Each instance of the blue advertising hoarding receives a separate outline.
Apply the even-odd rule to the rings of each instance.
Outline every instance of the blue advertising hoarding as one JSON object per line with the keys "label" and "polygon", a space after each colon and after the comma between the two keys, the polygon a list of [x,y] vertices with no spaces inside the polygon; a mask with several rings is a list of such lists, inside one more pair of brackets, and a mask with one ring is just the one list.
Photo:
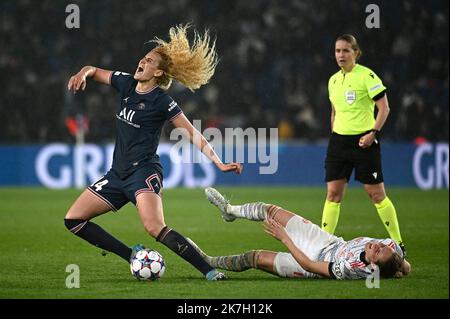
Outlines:
{"label": "blue advertising hoarding", "polygon": [[[243,146],[244,153],[238,154],[236,148],[225,150],[220,155],[224,160],[231,159],[244,163],[244,170],[242,175],[220,173],[212,164],[189,147],[182,152],[178,149],[174,149],[173,144],[161,143],[158,150],[164,170],[164,187],[204,187],[214,185],[256,185],[279,186],[319,186],[324,184],[324,162],[326,145],[290,144],[279,144],[275,153],[269,154],[271,150]],[[48,144],[46,145],[16,146],[0,146],[0,186],[42,186],[52,188],[82,187],[99,179],[111,166],[113,144],[102,145],[88,144],[81,147],[67,144]],[[409,144],[386,144],[382,146],[382,160],[385,183],[390,186],[415,187],[423,189],[448,188],[449,148],[448,143],[424,143],[419,145]]]}

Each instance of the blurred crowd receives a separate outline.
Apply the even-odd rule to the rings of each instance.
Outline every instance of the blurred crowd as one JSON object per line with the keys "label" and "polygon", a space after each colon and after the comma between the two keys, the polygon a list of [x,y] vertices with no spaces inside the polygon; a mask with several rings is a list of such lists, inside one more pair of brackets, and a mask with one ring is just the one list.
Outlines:
{"label": "blurred crowd", "polygon": [[[67,82],[83,65],[94,65],[102,68],[133,73],[140,58],[153,47],[144,43],[156,36],[167,40],[169,27],[190,21],[199,32],[208,29],[216,39],[220,62],[210,83],[194,93],[174,83],[169,92],[189,118],[202,120],[202,127],[236,127],[247,128],[278,127],[280,138],[319,143],[330,135],[330,105],[327,92],[328,78],[338,70],[333,56],[335,38],[344,33],[354,34],[360,43],[363,54],[360,63],[373,69],[383,80],[388,89],[391,113],[383,131],[384,138],[393,141],[413,141],[418,138],[434,141],[448,141],[449,114],[448,85],[448,2],[444,0],[410,1],[343,1],[262,0],[254,1],[228,0],[173,0],[137,1],[83,0],[63,1],[1,0],[0,5],[0,118],[4,120],[0,126],[0,144],[23,143],[72,142],[73,138],[67,126],[67,119],[82,114],[88,121],[87,142],[110,142],[114,137],[117,94],[109,87],[89,82],[86,91],[74,95],[67,92]],[[80,7],[80,28],[68,29],[65,24],[67,16],[66,7],[71,2]],[[380,28],[366,28],[366,7],[371,2],[380,7]],[[171,126],[166,124],[164,139],[168,136]]]}

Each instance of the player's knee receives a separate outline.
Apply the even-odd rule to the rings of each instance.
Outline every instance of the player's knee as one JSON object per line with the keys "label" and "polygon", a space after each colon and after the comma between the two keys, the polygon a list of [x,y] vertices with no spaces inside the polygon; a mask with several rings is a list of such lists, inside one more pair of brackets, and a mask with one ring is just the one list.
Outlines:
{"label": "player's knee", "polygon": [[377,204],[383,201],[386,196],[384,193],[385,192],[374,191],[376,192],[369,192],[368,194],[372,202]]}
{"label": "player's knee", "polygon": [[262,267],[263,269],[274,266],[273,265],[273,259],[275,258],[272,258],[267,254],[265,252],[259,251],[255,251],[255,261],[256,267],[261,269]]}
{"label": "player's knee", "polygon": [[64,222],[65,226],[70,232],[75,233],[79,231],[86,223],[87,221],[79,219],[72,219],[64,218]]}
{"label": "player's knee", "polygon": [[257,250],[255,256],[255,268],[267,271],[274,274],[277,274],[275,262],[276,262],[276,257],[277,253],[268,251]]}
{"label": "player's knee", "polygon": [[339,190],[333,189],[329,189],[327,192],[327,200],[331,202],[340,203],[342,199],[343,195],[343,192]]}
{"label": "player's knee", "polygon": [[144,222],[144,227],[146,232],[150,235],[155,238],[159,235],[160,231],[164,228],[165,225],[160,223],[148,222]]}
{"label": "player's knee", "polygon": [[64,220],[69,220],[74,219],[72,215],[73,215],[72,212],[72,211],[70,208],[66,213],[66,214],[64,218]]}
{"label": "player's knee", "polygon": [[281,208],[279,206],[271,204],[267,204],[269,205],[266,205],[267,213],[267,218],[275,218],[275,217],[277,213]]}
{"label": "player's knee", "polygon": [[83,212],[79,210],[75,209],[71,207],[67,212],[64,218],[68,220],[74,220],[89,219],[83,217]]}

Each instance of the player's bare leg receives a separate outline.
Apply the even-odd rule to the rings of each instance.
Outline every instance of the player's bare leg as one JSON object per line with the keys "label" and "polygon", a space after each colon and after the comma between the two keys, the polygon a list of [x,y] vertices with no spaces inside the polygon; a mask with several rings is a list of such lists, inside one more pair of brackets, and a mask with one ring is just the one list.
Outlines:
{"label": "player's bare leg", "polygon": [[386,197],[386,193],[384,185],[384,183],[380,183],[378,184],[370,185],[365,183],[364,188],[371,200],[374,204],[378,204],[383,201]]}
{"label": "player's bare leg", "polygon": [[101,199],[90,191],[86,189],[76,200],[69,209],[64,220],[66,226],[71,232],[87,241],[91,244],[104,250],[112,252],[119,256],[128,262],[131,255],[131,249],[122,242],[118,240],[95,223],[90,222],[91,219],[110,211],[111,207]]}
{"label": "player's bare leg", "polygon": [[275,260],[277,253],[272,251],[260,251],[260,253],[257,260],[257,268],[273,274],[278,275],[278,274],[275,269]]}
{"label": "player's bare leg", "polygon": [[328,182],[327,183],[327,197],[326,199],[331,202],[340,203],[345,194],[345,192],[347,185],[348,184],[346,179],[344,178],[345,179],[336,180]]}
{"label": "player's bare leg", "polygon": [[161,200],[160,196],[154,193],[147,192],[139,194],[136,198],[136,204],[143,226],[150,235],[170,249],[189,263],[205,275],[206,279],[211,280],[220,280],[225,279],[225,275],[219,272],[208,264],[186,239],[186,238],[174,230],[166,226],[164,221],[162,200]]}
{"label": "player's bare leg", "polygon": [[148,192],[139,194],[136,198],[136,207],[140,216],[141,222],[145,229],[148,234],[155,238],[159,235],[160,231],[166,226],[164,221],[162,200],[158,194]]}
{"label": "player's bare leg", "polygon": [[80,195],[71,206],[66,214],[65,219],[76,219],[89,220],[97,216],[101,215],[110,211],[112,209],[108,205],[90,191],[86,189]]}
{"label": "player's bare leg", "polygon": [[279,223],[285,228],[289,220],[293,217],[298,215],[278,206],[270,204],[267,204],[267,218],[269,218],[273,219]]}

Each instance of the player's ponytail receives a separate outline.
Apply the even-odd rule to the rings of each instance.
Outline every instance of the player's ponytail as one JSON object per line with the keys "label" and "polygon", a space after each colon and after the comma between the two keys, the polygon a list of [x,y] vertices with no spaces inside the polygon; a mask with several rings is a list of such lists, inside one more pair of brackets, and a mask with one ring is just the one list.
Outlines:
{"label": "player's ponytail", "polygon": [[157,79],[157,84],[164,89],[169,89],[173,78],[192,91],[207,83],[214,73],[218,60],[215,50],[215,41],[210,40],[209,32],[206,30],[202,38],[194,29],[194,40],[191,47],[187,38],[187,31],[190,25],[186,25],[180,25],[170,28],[169,33],[170,39],[169,43],[157,38],[151,41],[157,44],[154,51],[160,54],[161,60],[158,67],[165,73]]}
{"label": "player's ponytail", "polygon": [[398,253],[395,252],[389,260],[382,264],[378,264],[378,266],[380,270],[380,276],[383,278],[392,278],[394,277],[399,278],[398,273],[402,271],[403,259]]}

